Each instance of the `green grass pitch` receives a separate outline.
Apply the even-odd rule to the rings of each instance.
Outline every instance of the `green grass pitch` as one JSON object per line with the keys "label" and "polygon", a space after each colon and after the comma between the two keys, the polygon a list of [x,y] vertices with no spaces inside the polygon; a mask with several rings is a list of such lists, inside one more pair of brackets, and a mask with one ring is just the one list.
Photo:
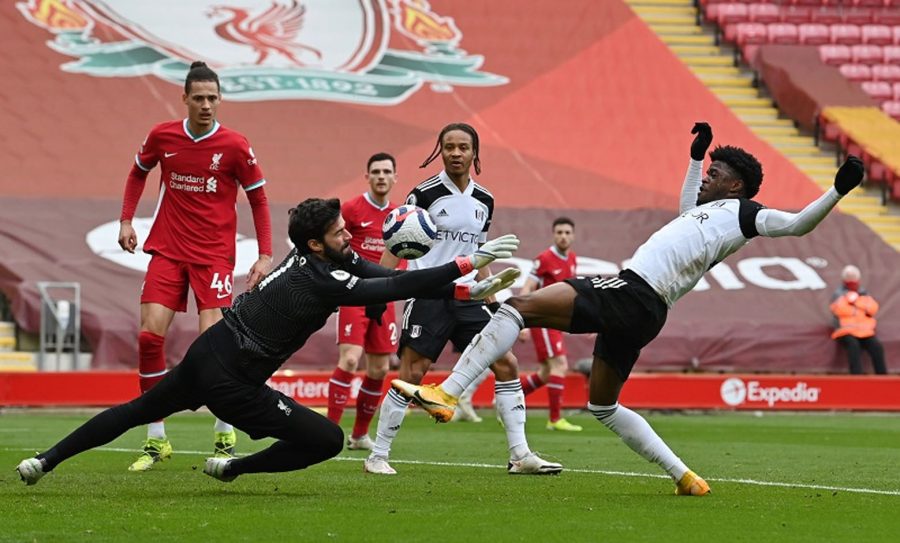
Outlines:
{"label": "green grass pitch", "polygon": [[[586,427],[580,435],[545,431],[546,412],[530,411],[528,427],[531,448],[563,463],[568,470],[558,477],[512,477],[505,474],[505,435],[488,411],[480,424],[460,423],[437,426],[419,412],[410,413],[395,444],[391,460],[400,474],[390,477],[363,474],[361,452],[344,451],[339,458],[297,473],[246,475],[227,485],[201,474],[201,466],[212,439],[212,417],[207,414],[182,414],[169,419],[166,427],[177,454],[148,473],[130,473],[125,469],[135,457],[144,429],[133,430],[109,445],[69,460],[31,488],[20,482],[13,468],[21,459],[46,448],[89,417],[87,412],[0,411],[0,541],[312,541],[394,541],[405,540],[489,542],[662,541],[668,542],[897,541],[900,533],[900,416],[852,414],[647,414],[648,420],[684,460],[712,485],[713,495],[701,498],[674,497],[672,482],[589,416],[573,414],[569,419]],[[240,434],[238,448],[245,453],[266,445]],[[348,411],[344,427],[349,430],[353,413]]]}

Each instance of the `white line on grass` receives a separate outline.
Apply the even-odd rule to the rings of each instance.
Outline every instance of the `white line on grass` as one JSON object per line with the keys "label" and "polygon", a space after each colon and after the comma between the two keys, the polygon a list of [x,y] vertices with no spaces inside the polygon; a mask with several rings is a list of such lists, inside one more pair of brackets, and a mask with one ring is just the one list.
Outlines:
{"label": "white line on grass", "polygon": [[[761,481],[753,479],[713,478],[706,477],[707,481],[761,486],[847,492],[854,493],[900,496],[900,490],[883,490],[863,488],[842,487],[825,485],[815,485],[799,483],[789,483],[769,481]],[[390,459],[391,463],[401,464],[435,466],[492,469],[506,469],[505,465],[478,463]],[[564,468],[565,472],[615,476],[647,478],[670,479],[667,475],[595,469],[576,469]],[[123,448],[101,447],[93,450],[111,452],[141,452],[137,449]],[[340,456],[332,459],[338,461],[361,462],[365,458]],[[175,454],[206,455],[209,451],[191,451],[177,450]],[[35,449],[21,448],[2,448],[6,451],[32,451]]]}

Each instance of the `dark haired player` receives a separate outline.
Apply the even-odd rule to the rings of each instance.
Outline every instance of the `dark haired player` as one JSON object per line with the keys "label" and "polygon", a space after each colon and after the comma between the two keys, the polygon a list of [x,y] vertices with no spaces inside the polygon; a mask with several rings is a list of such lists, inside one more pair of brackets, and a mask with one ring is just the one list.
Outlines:
{"label": "dark haired player", "polygon": [[[474,128],[464,122],[446,125],[440,132],[433,151],[420,167],[424,168],[437,158],[441,158],[444,168],[441,172],[417,185],[409,194],[406,202],[427,210],[437,226],[438,234],[433,248],[423,257],[409,261],[409,269],[425,269],[441,265],[477,251],[480,244],[484,243],[493,217],[494,199],[490,192],[469,176],[473,165],[477,175],[481,172],[478,135]],[[449,341],[460,351],[490,320],[491,314],[484,302],[426,299],[411,299],[406,301],[401,326],[399,376],[406,381],[419,383]],[[515,357],[508,351],[495,356],[491,368],[496,377],[495,388],[496,408],[507,435],[509,452],[508,474],[555,474],[563,470],[560,464],[543,460],[529,449],[525,433],[525,405]],[[382,402],[374,447],[364,466],[365,472],[392,476],[396,472],[388,461],[390,449],[403,421],[409,400],[392,389]],[[459,278],[456,283],[463,285],[486,276],[491,272],[484,269]],[[387,267],[396,267],[397,258],[385,251],[381,264]]]}
{"label": "dark haired player", "polygon": [[129,429],[186,409],[195,410],[205,404],[215,415],[249,434],[253,440],[271,436],[278,440],[269,447],[252,455],[236,458],[208,457],[203,472],[226,483],[243,473],[280,472],[301,469],[335,456],[342,449],[343,433],[338,425],[266,385],[267,379],[323,325],[338,306],[376,304],[414,296],[479,300],[511,285],[519,273],[511,268],[468,287],[452,283],[455,278],[483,267],[498,258],[509,258],[520,241],[512,234],[489,241],[476,252],[436,268],[407,272],[386,269],[362,259],[352,249],[338,200],[307,199],[291,211],[288,235],[296,248],[252,289],[237,297],[232,307],[224,311],[224,317],[196,339],[181,362],[155,386],[131,402],[104,410],[47,451],[20,462],[16,469],[24,482],[30,486],[63,461],[79,453],[112,441]]}
{"label": "dark haired player", "polygon": [[[368,434],[369,426],[380,401],[384,379],[389,367],[390,354],[396,351],[399,335],[393,303],[356,307],[340,307],[337,321],[337,339],[339,355],[337,365],[329,379],[327,415],[332,422],[339,424],[351,391],[351,384],[363,353],[366,359],[366,372],[358,393],[356,403],[356,415],[352,431],[347,440],[347,449],[370,450],[374,444]],[[368,191],[342,204],[342,216],[351,235],[351,247],[363,258],[371,262],[379,262],[385,248],[382,231],[382,226],[386,217],[397,206],[389,201],[390,192],[396,182],[396,162],[392,154],[378,153],[368,158],[366,172]]]}
{"label": "dark haired player", "polygon": [[[131,222],[150,171],[159,163],[161,169],[159,198],[152,227],[142,250],[152,255],[141,291],[141,318],[138,342],[140,388],[143,393],[149,390],[167,373],[164,348],[165,337],[176,312],[186,312],[188,287],[193,291],[199,314],[199,328],[201,333],[222,318],[221,309],[231,306],[235,262],[236,204],[239,186],[247,193],[258,241],[259,257],[248,272],[247,285],[251,289],[272,266],[271,227],[267,199],[263,186],[266,182],[252,149],[244,136],[219,124],[216,117],[221,98],[218,75],[203,62],[192,63],[185,80],[183,100],[188,112],[187,118],[155,125],[140,147],[127,180],[120,220],[119,245],[132,254],[139,244]],[[128,470],[144,471],[173,454],[162,421],[151,421],[141,454]],[[217,419],[215,424],[214,453],[224,457],[233,456],[236,436],[231,425]]]}
{"label": "dark haired player", "polygon": [[814,229],[846,193],[860,184],[864,173],[862,161],[852,156],[837,170],[833,187],[797,213],[768,209],[751,199],[757,194],[763,177],[761,164],[745,150],[731,146],[717,147],[710,155],[712,162],[701,180],[703,159],[712,139],[712,131],[707,123],[696,123],[691,133],[697,134],[691,146],[691,160],[680,198],[680,215],[654,233],[635,253],[628,267],[615,277],[575,278],[538,290],[527,296],[508,299],[484,330],[473,340],[447,380],[438,386],[421,387],[395,380],[392,384],[406,395],[415,399],[441,422],[451,418],[456,398],[494,359],[511,347],[522,328],[540,326],[575,333],[597,332],[588,407],[592,414],[642,457],[661,466],[675,481],[677,495],[704,495],[710,491],[707,483],[684,464],[641,416],[618,403],[619,395],[642,348],[659,334],[671,306],[693,288],[707,270],[757,237],[803,236]]}
{"label": "dark haired player", "polygon": [[[553,431],[581,432],[583,427],[571,423],[562,417],[561,411],[568,363],[563,333],[558,330],[537,327],[523,329],[518,338],[524,340],[531,336],[540,366],[539,371],[521,377],[523,393],[527,395],[546,385],[549,403],[547,429]],[[567,217],[558,217],[552,222],[553,244],[538,255],[534,261],[531,272],[519,292],[519,296],[524,296],[538,289],[575,277],[577,256],[572,248],[575,236],[574,221]]]}

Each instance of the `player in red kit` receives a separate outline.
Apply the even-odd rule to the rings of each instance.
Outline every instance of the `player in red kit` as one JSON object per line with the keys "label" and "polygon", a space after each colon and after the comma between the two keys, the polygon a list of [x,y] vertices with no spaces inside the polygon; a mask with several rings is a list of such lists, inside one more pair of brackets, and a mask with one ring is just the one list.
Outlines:
{"label": "player in red kit", "polygon": [[[565,378],[568,365],[563,333],[558,330],[543,328],[522,329],[520,339],[525,340],[530,335],[534,343],[538,359],[541,364],[540,371],[521,377],[523,393],[527,395],[545,384],[548,388],[549,408],[549,419],[546,426],[548,430],[571,431],[581,431],[582,427],[570,423],[561,416],[561,409]],[[576,254],[571,248],[574,238],[574,222],[566,217],[559,217],[552,223],[554,243],[535,259],[531,272],[519,294],[525,295],[539,288],[575,277],[576,263]]]}
{"label": "player in red kit", "polygon": [[[356,406],[356,419],[347,443],[349,449],[371,450],[373,443],[368,434],[369,426],[380,401],[384,377],[388,369],[390,353],[396,352],[399,332],[397,328],[393,303],[360,307],[340,307],[339,312],[337,334],[339,360],[329,382],[328,407],[328,418],[338,425],[351,392],[351,383],[364,351],[366,355],[366,375],[359,389]],[[389,194],[396,181],[396,163],[394,157],[386,153],[378,153],[368,159],[366,176],[369,186],[368,191],[342,204],[341,213],[346,222],[346,229],[351,235],[351,248],[368,261],[378,263],[385,248],[383,239],[382,226],[386,217],[396,206],[388,200]]]}
{"label": "player in red kit", "polygon": [[[165,337],[176,312],[186,312],[188,287],[193,291],[199,312],[199,328],[201,333],[221,319],[221,309],[231,306],[236,251],[235,240],[237,223],[236,204],[239,188],[244,190],[251,206],[259,247],[259,258],[249,270],[246,287],[251,288],[269,271],[272,261],[271,226],[267,200],[263,186],[266,182],[252,149],[244,136],[219,124],[215,117],[221,98],[218,75],[202,62],[193,62],[186,78],[183,99],[188,111],[187,119],[164,122],[153,127],[141,146],[127,180],[120,222],[119,245],[132,254],[139,244],[131,222],[149,173],[158,164],[161,170],[159,195],[154,220],[142,250],[152,256],[141,292],[141,323],[139,337],[139,381],[142,392],[147,392],[167,373],[164,350]],[[150,424],[141,456],[128,468],[133,471],[144,471],[173,454],[162,420]],[[232,425],[216,420],[213,452],[219,456],[233,456],[236,437]]]}

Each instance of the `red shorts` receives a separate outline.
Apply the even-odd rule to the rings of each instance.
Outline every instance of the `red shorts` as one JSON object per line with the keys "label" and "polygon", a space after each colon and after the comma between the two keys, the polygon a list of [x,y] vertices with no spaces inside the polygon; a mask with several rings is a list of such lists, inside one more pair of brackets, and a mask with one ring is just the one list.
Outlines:
{"label": "red shorts", "polygon": [[380,326],[365,316],[365,307],[340,307],[338,316],[337,343],[357,345],[364,347],[364,352],[374,354],[388,354],[396,352],[399,335],[399,331],[396,324],[395,308],[393,303],[389,303],[385,312],[382,317],[382,322]]}
{"label": "red shorts", "polygon": [[193,264],[175,261],[155,253],[150,260],[141,293],[141,303],[157,303],[175,311],[186,312],[188,287],[193,290],[198,310],[229,307],[232,301],[233,281],[233,266],[226,263],[209,265]]}
{"label": "red shorts", "polygon": [[549,358],[566,355],[566,351],[565,344],[563,340],[563,332],[554,329],[538,328],[531,328],[530,331],[537,355],[538,361],[543,362]]}

